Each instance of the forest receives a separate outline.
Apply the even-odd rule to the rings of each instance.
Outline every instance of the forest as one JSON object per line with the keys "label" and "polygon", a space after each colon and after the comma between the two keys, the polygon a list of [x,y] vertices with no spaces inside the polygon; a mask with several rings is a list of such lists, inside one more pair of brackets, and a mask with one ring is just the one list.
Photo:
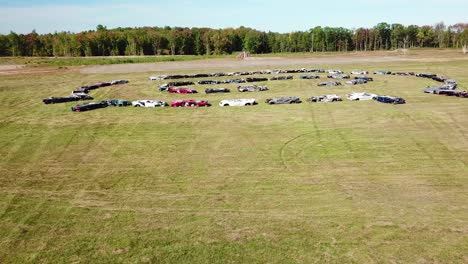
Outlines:
{"label": "forest", "polygon": [[102,56],[157,55],[217,55],[245,51],[256,54],[269,53],[308,52],[334,52],[387,50],[413,48],[462,48],[468,44],[468,23],[461,23],[447,26],[442,22],[432,25],[419,26],[415,25],[390,24],[383,22],[371,28],[348,29],[341,27],[314,27],[307,31],[299,31],[288,33],[264,32],[246,27],[219,29],[204,28],[166,27],[121,28],[109,29],[102,25],[98,25],[96,29],[77,33],[67,32],[59,32],[44,34],[38,34],[35,30],[27,34],[19,34],[12,32],[6,35],[0,35],[0,56],[76,57]]}

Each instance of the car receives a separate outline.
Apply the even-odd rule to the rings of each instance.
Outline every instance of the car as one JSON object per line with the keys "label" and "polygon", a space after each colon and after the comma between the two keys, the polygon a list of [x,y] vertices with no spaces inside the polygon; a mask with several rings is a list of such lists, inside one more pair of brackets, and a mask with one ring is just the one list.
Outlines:
{"label": "car", "polygon": [[198,84],[203,85],[215,84],[219,84],[222,82],[215,80],[202,80],[198,81]]}
{"label": "car", "polygon": [[406,102],[403,98],[391,96],[384,95],[382,96],[377,96],[373,98],[373,100],[384,103],[395,104],[405,104]]}
{"label": "car", "polygon": [[114,99],[110,99],[108,100],[103,100],[102,103],[105,103],[109,106],[116,106],[120,107],[127,106],[131,106],[132,104],[132,102],[126,100]]}
{"label": "car", "polygon": [[379,71],[374,71],[373,74],[380,75],[390,75],[393,73],[390,71],[381,70]]}
{"label": "car", "polygon": [[162,75],[160,76],[151,76],[148,78],[152,81],[160,80],[164,80],[167,79],[168,76],[166,75]]}
{"label": "car", "polygon": [[458,97],[463,98],[468,98],[468,92],[466,91],[461,91],[455,95]]}
{"label": "car", "polygon": [[454,90],[439,90],[435,92],[437,93],[435,94],[443,95],[452,96],[456,96],[460,93],[464,91]]}
{"label": "car", "polygon": [[89,93],[89,89],[84,87],[80,87],[82,88],[78,88],[72,91],[72,94],[80,94],[84,93],[88,94]]}
{"label": "car", "polygon": [[169,93],[173,93],[188,94],[198,93],[197,90],[194,89],[184,88],[170,87],[168,90]]}
{"label": "car", "polygon": [[163,84],[159,86],[159,91],[162,91],[160,92],[164,91],[168,91],[169,87],[170,88],[169,84],[165,83],[167,84]]}
{"label": "car", "polygon": [[372,77],[364,76],[356,76],[355,79],[358,80],[356,79],[361,79],[367,81],[367,82],[372,81],[373,81],[373,78]]}
{"label": "car", "polygon": [[238,86],[237,89],[240,92],[254,92],[265,91],[269,90],[267,86],[266,86],[248,85],[246,86]]}
{"label": "car", "polygon": [[244,83],[247,81],[244,79],[226,79],[228,80],[224,80],[219,83],[223,83],[226,84],[233,83]]}
{"label": "car", "polygon": [[103,87],[111,86],[112,85],[111,82],[103,82],[95,84],[100,88]]}
{"label": "car", "polygon": [[129,83],[129,81],[127,80],[113,80],[109,83],[111,83],[111,85],[116,85]]}
{"label": "car", "polygon": [[352,80],[346,81],[346,84],[353,85],[363,84],[367,83],[367,81],[363,79],[356,79]]}
{"label": "car", "polygon": [[171,107],[208,107],[212,105],[207,101],[201,100],[196,100],[190,99],[192,100],[178,100],[174,101],[171,103]]}
{"label": "car", "polygon": [[257,99],[226,99],[228,100],[223,100],[219,102],[219,106],[246,106],[255,105],[259,103],[255,100]]}
{"label": "car", "polygon": [[135,107],[144,107],[149,108],[160,107],[164,107],[169,105],[165,102],[160,100],[136,100],[138,101],[133,101],[131,104]]}
{"label": "car", "polygon": [[446,82],[444,81],[448,80],[448,78],[439,76],[435,76],[431,78],[433,80],[439,82]]}
{"label": "car", "polygon": [[52,97],[46,98],[42,100],[44,104],[49,104],[62,103],[75,101],[86,100],[91,100],[94,98],[86,94],[82,93],[84,94],[68,96],[64,97]]}
{"label": "car", "polygon": [[230,89],[224,88],[207,88],[209,89],[205,89],[205,93],[207,94],[214,93],[229,93],[230,91]]}
{"label": "car", "polygon": [[190,85],[195,85],[195,83],[190,81],[179,81],[177,82],[169,82],[167,85],[170,87],[187,86]]}
{"label": "car", "polygon": [[342,85],[341,82],[333,81],[329,81],[325,82],[321,82],[316,85],[318,86],[337,86]]}
{"label": "car", "polygon": [[256,77],[252,77],[250,78],[246,78],[246,82],[257,82],[268,81],[268,78],[260,78]]}
{"label": "car", "polygon": [[321,77],[317,75],[302,75],[298,78],[303,79],[318,79]]}
{"label": "car", "polygon": [[97,109],[102,108],[104,108],[108,106],[106,103],[98,102],[90,102],[92,103],[81,104],[83,105],[78,105],[71,107],[71,110],[74,112],[80,112]]}
{"label": "car", "polygon": [[413,76],[416,74],[413,72],[393,72],[392,75],[407,76]]}
{"label": "car", "polygon": [[358,70],[351,71],[351,74],[356,75],[363,75],[368,74],[368,71],[359,70]]}
{"label": "car", "polygon": [[437,94],[439,91],[444,90],[453,90],[456,88],[452,85],[441,85],[443,86],[428,87],[422,91],[425,93],[430,93]]}
{"label": "car", "polygon": [[293,78],[293,76],[276,76],[269,79],[272,81],[277,80],[292,80]]}
{"label": "car", "polygon": [[326,76],[329,78],[336,79],[349,79],[350,77],[349,75],[345,74],[331,74]]}
{"label": "car", "polygon": [[372,100],[374,98],[378,96],[375,94],[364,92],[357,92],[359,93],[353,92],[355,93],[348,94],[347,97],[349,100],[356,101]]}
{"label": "car", "polygon": [[289,97],[281,97],[266,99],[266,103],[271,105],[276,104],[292,104],[296,103],[297,104],[302,103],[302,102],[299,97],[293,96]]}
{"label": "car", "polygon": [[335,94],[330,94],[332,95],[313,96],[307,99],[307,101],[312,102],[331,102],[342,101],[342,98],[339,96]]}
{"label": "car", "polygon": [[330,74],[342,74],[345,73],[341,70],[327,70],[326,72]]}
{"label": "car", "polygon": [[444,84],[447,85],[451,86],[455,88],[457,87],[457,81],[453,79],[448,79],[444,81]]}
{"label": "car", "polygon": [[416,74],[416,77],[427,78],[431,79],[437,76],[436,74],[424,73],[423,73]]}

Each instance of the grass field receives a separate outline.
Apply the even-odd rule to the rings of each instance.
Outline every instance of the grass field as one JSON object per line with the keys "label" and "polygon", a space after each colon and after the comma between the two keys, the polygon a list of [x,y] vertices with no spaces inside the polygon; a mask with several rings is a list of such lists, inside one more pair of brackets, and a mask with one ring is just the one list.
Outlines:
{"label": "grass field", "polygon": [[[321,88],[316,86],[317,80],[298,80],[268,82],[269,92],[187,96],[158,93],[155,82],[148,81],[149,73],[107,74],[82,74],[75,72],[48,74],[0,76],[0,263],[327,263],[468,263],[468,99],[423,94],[421,90],[435,81],[413,77],[377,76],[373,83],[353,87]],[[50,96],[68,95],[74,87],[95,82],[127,78],[130,84],[103,88],[90,93],[97,99],[163,99],[169,101],[182,98],[208,99],[215,105],[210,108],[188,109],[162,109],[110,108],[75,114],[69,109],[74,103],[43,105],[41,99]],[[428,72],[449,76],[458,80],[460,89],[468,90],[467,59],[452,62],[414,63],[399,62],[347,65],[297,65],[302,67],[339,68],[346,71],[357,69]],[[395,106],[371,101],[269,106],[262,102],[268,97],[295,95],[305,100],[308,96],[334,93],[343,96],[352,91],[363,91],[400,96],[407,100],[407,104]],[[219,100],[227,98],[256,98],[261,104],[251,107],[217,107]],[[205,72],[202,68],[186,73]],[[212,86],[197,86],[199,91]],[[225,85],[233,90],[235,85]]]}

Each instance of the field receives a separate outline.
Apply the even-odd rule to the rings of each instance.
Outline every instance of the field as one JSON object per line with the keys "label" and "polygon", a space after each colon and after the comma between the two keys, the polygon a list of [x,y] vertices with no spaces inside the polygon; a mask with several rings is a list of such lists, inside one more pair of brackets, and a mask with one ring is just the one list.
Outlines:
{"label": "field", "polygon": [[[434,55],[426,51],[412,51],[413,55],[369,55],[373,60],[354,60],[352,56],[335,61],[310,56],[306,59],[277,57],[262,64],[255,59],[245,62],[228,59],[179,63],[181,71],[172,70],[172,62],[156,64],[160,72],[103,66],[58,68],[25,68],[0,77],[0,263],[333,263],[468,263],[468,99],[424,94],[421,89],[438,84],[428,79],[398,76],[375,76],[375,82],[363,86],[328,88],[316,87],[317,80],[295,80],[266,82],[271,91],[256,93],[237,93],[234,85],[223,85],[234,91],[230,94],[171,95],[157,92],[157,82],[149,82],[148,76],[156,74],[257,70],[277,68],[337,68],[348,72],[355,69],[427,72],[445,75],[458,80],[460,89],[468,90],[468,57],[453,51]],[[169,101],[182,98],[207,99],[215,105],[211,108],[163,109],[112,108],[80,113],[72,113],[69,108],[76,103],[43,105],[41,99],[50,96],[68,95],[74,87],[114,79],[130,79],[130,84],[102,88],[90,93],[98,100],[114,98],[129,99],[163,99]],[[362,91],[400,96],[406,99],[407,104],[394,106],[371,101],[267,106],[263,101],[270,97],[294,95],[302,98],[333,93],[343,96],[353,91]],[[261,104],[249,107],[218,107],[217,102],[228,98],[256,98]],[[196,85],[199,92],[211,86]]]}

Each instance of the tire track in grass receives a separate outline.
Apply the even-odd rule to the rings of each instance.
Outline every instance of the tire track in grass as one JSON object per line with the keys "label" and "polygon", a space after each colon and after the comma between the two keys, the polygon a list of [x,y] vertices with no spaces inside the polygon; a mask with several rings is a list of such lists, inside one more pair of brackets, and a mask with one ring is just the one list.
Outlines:
{"label": "tire track in grass", "polygon": [[[29,226],[33,225],[35,221],[41,217],[44,213],[47,201],[47,199],[42,199],[42,201],[38,203],[31,209],[29,214],[25,215],[19,222],[15,223],[17,227],[20,226]],[[12,241],[8,245],[8,247],[13,249],[17,248],[20,243],[24,241],[21,237],[29,235],[27,231],[26,233],[21,227],[19,231],[12,229],[9,234],[2,239]],[[20,195],[14,193],[7,206],[0,216],[0,219],[3,219],[10,211],[14,211],[16,205],[20,203],[21,199]],[[62,150],[56,157],[56,159],[61,159],[63,155],[67,152],[69,147],[72,143],[78,131],[74,130],[74,132],[66,143]],[[53,192],[57,192],[61,190],[65,182],[65,178],[58,182]],[[44,173],[47,175],[50,170],[49,166]],[[33,164],[30,165],[33,166]]]}
{"label": "tire track in grass", "polygon": [[[90,178],[87,185],[81,188],[81,190],[77,190],[76,194],[70,199],[70,205],[66,209],[62,211],[62,216],[55,221],[55,223],[50,226],[48,234],[54,234],[57,230],[61,221],[67,217],[72,209],[76,208],[76,201],[82,199],[86,194],[89,187],[95,183],[98,178],[101,174],[103,170],[107,168],[106,166],[112,158],[112,154],[109,155],[107,155],[105,162],[100,163],[99,167],[100,166]],[[50,235],[42,244],[41,248],[30,258],[32,262],[41,257],[44,252],[46,251],[47,247],[54,238],[54,235]],[[93,144],[96,148],[100,148],[105,140],[106,137],[102,136],[98,143]],[[123,119],[119,119],[118,124],[114,126],[111,130],[111,135],[115,131],[121,126]],[[138,126],[134,126],[135,130]],[[119,149],[117,148],[113,153]],[[91,151],[87,153],[90,155]]]}
{"label": "tire track in grass", "polygon": [[[280,157],[282,164],[283,168],[287,170],[292,171],[292,170],[289,165],[288,167],[288,162],[286,161],[285,154],[286,149],[294,142],[306,136],[310,135],[315,134],[318,139],[318,142],[322,145],[323,145],[323,141],[321,133],[319,128],[317,124],[317,121],[314,110],[311,110],[311,114],[313,121],[313,123],[314,131],[309,132],[300,134],[290,139],[284,143],[283,144],[280,150]],[[306,146],[308,147],[309,146],[315,142],[308,142]],[[328,152],[325,147],[324,150],[325,150],[327,154]],[[301,152],[299,152],[295,154],[296,156]],[[304,145],[301,149],[305,149]]]}

